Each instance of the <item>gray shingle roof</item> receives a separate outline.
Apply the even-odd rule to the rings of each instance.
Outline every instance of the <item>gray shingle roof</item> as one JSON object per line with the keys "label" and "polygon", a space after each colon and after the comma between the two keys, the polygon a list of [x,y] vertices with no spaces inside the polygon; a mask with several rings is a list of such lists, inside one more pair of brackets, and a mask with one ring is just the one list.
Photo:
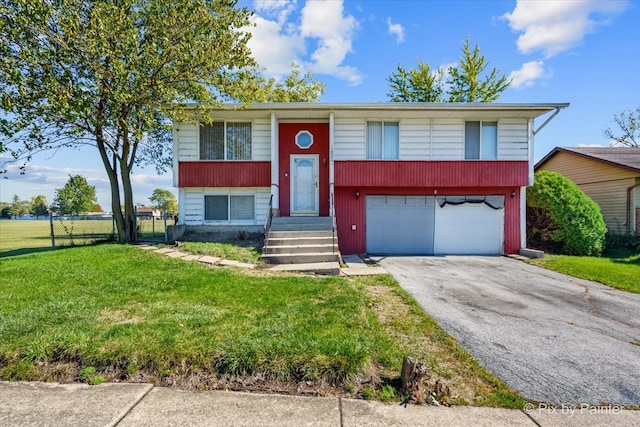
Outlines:
{"label": "gray shingle roof", "polygon": [[557,152],[565,152],[572,153],[589,158],[640,172],[640,148],[620,147],[557,147],[536,164],[536,169],[544,163]]}

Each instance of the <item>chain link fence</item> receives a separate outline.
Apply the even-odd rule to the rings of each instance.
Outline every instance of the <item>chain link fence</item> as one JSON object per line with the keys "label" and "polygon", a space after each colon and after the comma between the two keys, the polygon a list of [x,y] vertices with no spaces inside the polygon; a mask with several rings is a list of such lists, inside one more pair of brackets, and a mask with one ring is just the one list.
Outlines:
{"label": "chain link fence", "polygon": [[[50,225],[50,235],[52,248],[86,245],[102,242],[113,241],[117,239],[117,231],[113,214],[108,214],[73,216],[59,216],[51,214],[49,219]],[[176,224],[175,216],[151,215],[145,214],[136,214],[136,228],[138,232],[138,241],[151,242],[165,242],[167,238],[167,227]]]}

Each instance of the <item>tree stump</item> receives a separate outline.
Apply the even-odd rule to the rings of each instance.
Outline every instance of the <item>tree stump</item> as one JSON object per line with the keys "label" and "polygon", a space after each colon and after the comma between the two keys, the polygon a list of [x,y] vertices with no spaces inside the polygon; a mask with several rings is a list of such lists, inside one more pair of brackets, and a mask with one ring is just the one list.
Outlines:
{"label": "tree stump", "polygon": [[405,357],[402,364],[401,379],[403,388],[409,395],[409,400],[419,404],[440,405],[441,403],[447,406],[450,406],[450,391],[448,387],[439,380],[437,380],[432,390],[427,381],[431,376],[428,368],[425,364],[410,357]]}

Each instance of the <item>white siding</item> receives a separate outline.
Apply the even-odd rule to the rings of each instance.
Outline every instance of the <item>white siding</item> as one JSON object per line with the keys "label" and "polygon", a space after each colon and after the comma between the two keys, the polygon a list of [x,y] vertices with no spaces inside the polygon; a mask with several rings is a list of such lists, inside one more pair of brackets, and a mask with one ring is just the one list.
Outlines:
{"label": "white siding", "polygon": [[464,122],[461,120],[434,120],[432,125],[431,144],[431,160],[464,160],[464,141],[463,136]]}
{"label": "white siding", "polygon": [[271,193],[269,188],[256,188],[255,205],[256,221],[258,225],[264,224],[266,218],[270,197]]}
{"label": "white siding", "polygon": [[526,119],[503,119],[498,122],[498,160],[519,160],[528,161],[528,131]]}
{"label": "white siding", "polygon": [[[248,223],[251,225],[262,225],[266,217],[267,210],[270,197],[270,188],[186,188],[184,201],[181,200],[181,208],[183,211],[185,225],[201,225],[205,224],[204,217],[204,195],[255,195],[255,216],[254,221]],[[229,225],[236,225],[236,222],[230,222]]]}
{"label": "white siding", "polygon": [[344,119],[336,118],[335,122],[334,145],[334,160],[365,160],[365,155],[366,124],[365,120],[349,119]]}
{"label": "white siding", "polygon": [[199,225],[203,223],[204,219],[204,197],[203,189],[199,188],[187,188],[185,192],[185,199],[181,207],[184,213],[184,223],[187,225]]}
{"label": "white siding", "polygon": [[431,129],[429,121],[420,119],[404,119],[400,121],[399,150],[399,160],[429,160],[431,156]]}
{"label": "white siding", "polygon": [[177,154],[178,161],[194,161],[199,159],[199,128],[197,124],[185,123],[178,123],[175,128],[175,132],[174,149]]}
{"label": "white siding", "polygon": [[270,119],[255,119],[252,125],[253,129],[252,134],[252,160],[261,161],[269,161],[271,157],[270,141],[271,137]]}

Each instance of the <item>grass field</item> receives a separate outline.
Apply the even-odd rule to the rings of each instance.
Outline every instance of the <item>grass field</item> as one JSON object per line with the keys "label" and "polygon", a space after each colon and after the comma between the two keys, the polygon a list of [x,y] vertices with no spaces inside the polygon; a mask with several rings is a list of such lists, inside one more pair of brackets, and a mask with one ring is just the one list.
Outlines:
{"label": "grass field", "polygon": [[361,278],[319,278],[289,274],[275,275],[259,271],[245,272],[228,268],[211,268],[199,263],[172,259],[131,246],[114,244],[104,244],[6,256],[0,259],[0,379],[62,381],[141,381],[186,387],[318,393],[379,398],[400,397],[399,377],[402,358],[408,355],[425,362],[431,370],[430,383],[440,380],[451,388],[451,403],[522,408],[524,400],[481,367],[416,304],[389,275]]}
{"label": "grass field", "polygon": [[576,277],[601,283],[608,286],[634,293],[640,293],[640,253],[629,250],[616,250],[606,253],[600,257],[585,257],[558,255],[547,255],[543,258],[531,260],[530,263]]}
{"label": "grass field", "polygon": [[[51,229],[50,220],[0,220],[0,257],[24,253],[48,250],[52,248]],[[104,241],[111,238],[113,231],[113,224],[111,220],[64,220],[54,219],[53,226],[56,247],[62,247],[91,244],[97,241]],[[164,221],[145,220],[138,221],[140,228],[140,238],[145,239],[160,240],[164,238]]]}

